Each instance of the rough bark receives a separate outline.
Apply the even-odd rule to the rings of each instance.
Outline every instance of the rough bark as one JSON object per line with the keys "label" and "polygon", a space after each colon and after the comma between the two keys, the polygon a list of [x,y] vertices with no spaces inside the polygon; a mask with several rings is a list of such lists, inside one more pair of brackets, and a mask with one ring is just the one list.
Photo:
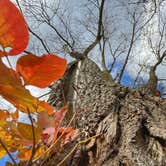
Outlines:
{"label": "rough bark", "polygon": [[[84,140],[91,137],[85,144],[80,144],[64,164],[64,165],[77,166],[85,165],[108,166],[166,166],[166,100],[156,96],[153,96],[144,89],[130,89],[114,83],[107,78],[93,61],[87,58],[84,59],[74,62],[68,69],[63,79],[56,83],[53,87],[55,90],[50,97],[49,102],[56,107],[60,107],[66,103],[70,106],[69,114],[72,115],[75,111],[77,114],[72,126],[79,128],[81,133],[79,139]],[[52,156],[50,160],[45,163],[47,165],[54,165],[58,162],[63,159],[59,157],[59,161],[58,161],[56,156]],[[77,142],[74,142],[66,148],[68,153]]]}

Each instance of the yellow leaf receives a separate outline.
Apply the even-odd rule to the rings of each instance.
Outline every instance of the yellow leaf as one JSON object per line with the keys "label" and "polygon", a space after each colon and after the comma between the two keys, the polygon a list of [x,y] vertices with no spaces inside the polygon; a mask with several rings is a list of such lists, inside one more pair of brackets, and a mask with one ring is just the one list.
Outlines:
{"label": "yellow leaf", "polygon": [[[32,125],[27,124],[19,122],[18,123],[17,128],[22,137],[27,140],[32,142],[33,144],[33,138]],[[35,137],[36,143],[40,140],[40,136],[42,132],[42,129],[35,127],[34,126]]]}
{"label": "yellow leaf", "polygon": [[[13,137],[12,132],[10,132],[6,130],[4,129],[6,128],[0,127],[0,139],[1,139],[3,143],[10,152],[14,152],[17,151],[17,150],[19,147],[21,143]],[[2,146],[1,144],[0,147],[0,157],[3,157],[6,153],[6,152]]]}
{"label": "yellow leaf", "polygon": [[13,166],[13,164],[7,161],[5,164],[5,166]]}
{"label": "yellow leaf", "polygon": [[37,150],[35,153],[34,157],[35,159],[39,157],[43,154],[44,154],[47,148],[47,146],[43,145],[41,145]]}
{"label": "yellow leaf", "polygon": [[0,147],[0,158],[4,157],[6,154],[6,153],[5,149],[1,146]]}

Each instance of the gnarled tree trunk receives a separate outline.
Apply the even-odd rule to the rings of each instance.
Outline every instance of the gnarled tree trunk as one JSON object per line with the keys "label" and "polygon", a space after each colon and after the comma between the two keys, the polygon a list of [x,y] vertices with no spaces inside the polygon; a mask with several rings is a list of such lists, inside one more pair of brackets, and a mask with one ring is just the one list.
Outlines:
{"label": "gnarled tree trunk", "polygon": [[[103,166],[148,166],[162,166],[166,165],[166,100],[156,96],[151,95],[145,88],[139,89],[130,89],[114,83],[103,74],[98,67],[92,60],[86,58],[70,65],[63,79],[54,85],[55,90],[50,97],[49,102],[53,105],[57,107],[64,105],[64,96],[66,101],[70,106],[69,113],[70,117],[76,111],[76,116],[72,126],[79,128],[81,133],[79,139],[84,140],[85,144],[80,143],[67,160],[62,165],[79,166],[84,165]],[[59,161],[56,156],[52,156],[51,160],[46,162],[46,165],[53,165],[63,159],[59,157]],[[68,152],[71,150],[75,143],[74,141],[73,145],[67,146]]]}

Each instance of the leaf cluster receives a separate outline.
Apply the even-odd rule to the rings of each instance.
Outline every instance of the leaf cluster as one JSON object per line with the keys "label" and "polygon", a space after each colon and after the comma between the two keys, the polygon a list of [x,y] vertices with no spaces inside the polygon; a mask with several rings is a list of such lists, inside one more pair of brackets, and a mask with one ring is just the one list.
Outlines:
{"label": "leaf cluster", "polygon": [[[26,85],[32,85],[41,88],[46,88],[53,82],[61,78],[65,72],[66,66],[66,60],[55,55],[51,54],[47,54],[40,56],[41,57],[31,54],[26,54],[18,59],[15,70],[11,67],[7,67],[3,62],[1,58],[5,57],[18,55],[24,51],[28,44],[29,38],[28,28],[25,20],[22,14],[10,0],[1,0],[0,3],[1,8],[0,13],[0,47],[1,45],[0,54],[0,95],[12,104],[13,104],[16,109],[14,113],[7,110],[0,109],[0,158],[7,154],[10,156],[15,166],[16,162],[12,154],[13,152],[17,152],[17,156],[20,161],[27,161],[27,165],[31,165],[33,161],[43,157],[43,154],[49,154],[52,148],[56,148],[55,144],[59,142],[61,147],[72,140],[78,135],[78,130],[75,130],[69,127],[62,127],[61,123],[67,111],[65,106],[59,110],[54,110],[46,101],[42,101],[35,97],[26,89]],[[26,113],[29,117],[30,123],[23,123],[19,121],[20,112]]]}

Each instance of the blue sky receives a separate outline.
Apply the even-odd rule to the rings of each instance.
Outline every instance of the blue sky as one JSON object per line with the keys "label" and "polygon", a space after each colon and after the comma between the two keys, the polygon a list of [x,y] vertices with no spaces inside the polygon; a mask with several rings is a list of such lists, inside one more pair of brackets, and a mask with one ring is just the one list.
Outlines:
{"label": "blue sky", "polygon": [[[12,164],[12,161],[8,155],[4,156],[4,157],[0,159],[0,166],[5,166],[6,161],[7,162],[11,162]],[[16,156],[16,153],[14,153],[13,156]]]}

